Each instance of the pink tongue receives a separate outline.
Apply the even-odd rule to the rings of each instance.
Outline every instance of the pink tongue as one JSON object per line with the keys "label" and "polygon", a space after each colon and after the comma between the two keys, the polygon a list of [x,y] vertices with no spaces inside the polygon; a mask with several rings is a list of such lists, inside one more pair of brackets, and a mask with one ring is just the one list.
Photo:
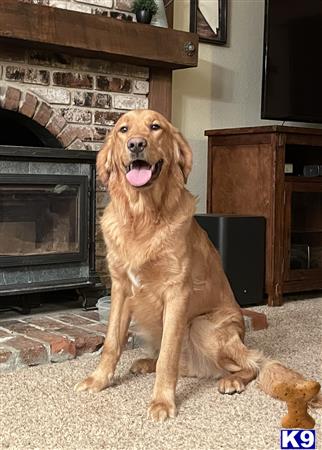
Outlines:
{"label": "pink tongue", "polygon": [[145,185],[151,178],[152,174],[152,170],[150,169],[145,168],[141,167],[143,168],[135,168],[129,171],[126,175],[126,177],[129,182],[132,186],[136,186],[136,187]]}

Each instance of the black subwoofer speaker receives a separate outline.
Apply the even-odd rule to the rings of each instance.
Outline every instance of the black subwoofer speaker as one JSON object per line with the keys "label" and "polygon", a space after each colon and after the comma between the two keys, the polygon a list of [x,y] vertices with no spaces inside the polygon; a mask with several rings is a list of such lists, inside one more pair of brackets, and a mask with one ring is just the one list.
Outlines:
{"label": "black subwoofer speaker", "polygon": [[201,227],[207,232],[210,239],[221,255],[224,270],[226,274],[236,298],[239,304],[243,306],[263,303],[264,295],[265,265],[265,217],[232,215],[204,214],[197,214],[195,217]]}

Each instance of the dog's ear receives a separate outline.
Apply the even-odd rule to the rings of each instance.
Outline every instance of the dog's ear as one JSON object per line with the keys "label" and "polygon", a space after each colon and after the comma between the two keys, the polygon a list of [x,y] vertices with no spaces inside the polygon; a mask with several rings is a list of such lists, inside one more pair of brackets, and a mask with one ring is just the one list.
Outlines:
{"label": "dog's ear", "polygon": [[185,183],[187,183],[187,180],[192,168],[192,160],[193,160],[191,148],[187,141],[180,132],[176,129],[174,129],[174,133],[175,149],[177,153],[178,163],[182,171]]}
{"label": "dog's ear", "polygon": [[112,132],[107,138],[103,146],[97,155],[96,162],[97,174],[104,186],[107,186],[112,169],[113,165],[112,153],[113,145],[114,140],[112,136]]}

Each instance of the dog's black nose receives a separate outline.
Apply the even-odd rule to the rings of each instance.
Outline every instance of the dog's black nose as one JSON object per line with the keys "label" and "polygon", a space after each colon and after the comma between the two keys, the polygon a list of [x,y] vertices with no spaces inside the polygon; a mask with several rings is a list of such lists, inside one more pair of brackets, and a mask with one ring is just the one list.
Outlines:
{"label": "dog's black nose", "polygon": [[147,143],[146,139],[139,137],[136,137],[132,138],[128,141],[127,146],[130,152],[137,154],[137,155],[143,151],[147,145]]}

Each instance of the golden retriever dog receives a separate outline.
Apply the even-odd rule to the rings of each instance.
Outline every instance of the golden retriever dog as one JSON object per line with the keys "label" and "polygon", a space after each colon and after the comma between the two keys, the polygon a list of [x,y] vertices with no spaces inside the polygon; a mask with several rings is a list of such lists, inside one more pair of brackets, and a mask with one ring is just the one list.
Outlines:
{"label": "golden retriever dog", "polygon": [[159,113],[149,110],[134,110],[123,115],[108,136],[105,144],[97,157],[98,175],[110,193],[110,201],[102,218],[101,225],[107,249],[107,260],[112,281],[111,308],[107,333],[99,365],[91,375],[74,387],[78,391],[98,392],[111,385],[115,369],[125,343],[130,322],[134,321],[140,335],[144,337],[150,352],[149,357],[135,361],[130,370],[135,374],[156,372],[155,384],[148,414],[153,420],[161,421],[176,415],[175,393],[178,376],[215,377],[218,381],[218,390],[224,394],[241,393],[248,383],[259,375],[259,381],[264,391],[273,396],[272,386],[279,381],[305,380],[301,376],[276,362],[265,359],[259,351],[246,348],[244,341],[244,323],[241,310],[235,299],[222,267],[219,254],[194,218],[196,198],[184,187],[192,167],[192,152],[183,135]]}

